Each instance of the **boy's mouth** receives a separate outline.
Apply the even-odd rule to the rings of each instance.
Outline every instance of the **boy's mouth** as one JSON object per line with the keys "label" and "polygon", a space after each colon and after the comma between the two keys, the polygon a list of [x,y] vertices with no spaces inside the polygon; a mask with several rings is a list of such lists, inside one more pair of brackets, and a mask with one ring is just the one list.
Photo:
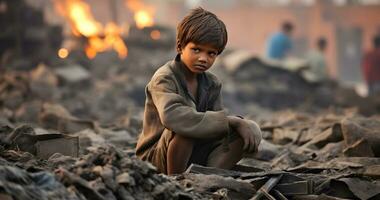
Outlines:
{"label": "boy's mouth", "polygon": [[198,64],[194,65],[195,67],[200,69],[205,70],[207,69],[207,66],[203,65]]}

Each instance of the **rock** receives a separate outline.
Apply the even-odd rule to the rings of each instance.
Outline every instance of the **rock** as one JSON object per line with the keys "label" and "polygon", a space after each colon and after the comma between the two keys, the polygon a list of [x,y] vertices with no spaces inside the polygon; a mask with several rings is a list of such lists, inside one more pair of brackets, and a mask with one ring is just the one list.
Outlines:
{"label": "rock", "polygon": [[84,81],[89,80],[91,76],[90,75],[88,71],[86,69],[79,65],[72,65],[70,66],[63,66],[59,68],[55,69],[55,72],[60,79],[62,79],[63,82],[68,83],[76,83]]}
{"label": "rock", "polygon": [[89,128],[94,129],[96,125],[93,121],[79,119],[73,116],[62,106],[58,104],[45,103],[42,105],[42,109],[38,116],[39,120],[43,127],[49,129],[58,130],[59,132],[68,133],[72,133],[80,131]]}
{"label": "rock", "polygon": [[326,144],[338,142],[343,140],[342,132],[341,129],[340,124],[334,124],[332,127],[322,132],[315,135],[312,140],[303,145],[303,147],[312,148],[313,148],[313,146],[319,149],[323,148]]}
{"label": "rock", "polygon": [[47,172],[43,172],[29,173],[24,170],[15,167],[5,166],[0,166],[0,186],[2,190],[2,194],[6,194],[18,199],[22,200],[35,199],[77,199],[79,200],[80,198],[74,194],[70,194],[66,189],[63,184],[59,182],[55,179],[53,174]]}
{"label": "rock", "polygon": [[106,143],[105,139],[100,135],[95,132],[94,130],[90,129],[86,129],[72,134],[71,135],[80,137],[79,138],[80,154],[83,154],[88,147],[95,146],[104,146]]}
{"label": "rock", "polygon": [[49,157],[47,161],[55,168],[57,168],[61,166],[65,166],[68,167],[72,165],[76,162],[76,159],[70,156],[66,156],[61,154],[62,153],[55,153]]}
{"label": "rock", "polygon": [[59,96],[58,90],[56,88],[58,84],[58,79],[56,75],[45,65],[40,63],[37,67],[30,72],[30,78],[31,78],[29,83],[30,89],[34,98],[37,98],[41,100],[50,100],[58,98]]}
{"label": "rock", "polygon": [[210,191],[216,191],[220,189],[226,188],[228,191],[228,198],[233,199],[249,199],[256,192],[252,185],[246,182],[240,181],[234,179],[229,177],[225,177],[214,175],[192,174],[185,174],[178,178],[182,185],[193,188],[195,192],[196,191],[200,193],[207,193]]}
{"label": "rock", "polygon": [[343,151],[346,156],[355,157],[373,157],[375,156],[372,150],[371,145],[366,139],[362,138],[346,148]]}
{"label": "rock", "polygon": [[[372,155],[379,157],[380,155],[380,120],[373,119],[357,118],[353,118],[349,119],[342,120],[342,130],[345,143],[347,148],[353,150],[346,150],[350,152],[356,151],[361,156],[366,156],[365,153],[368,153],[367,157],[370,157]],[[368,143],[371,149],[368,149],[368,145],[367,147],[364,143]],[[361,142],[357,142],[361,140]]]}
{"label": "rock", "polygon": [[[261,160],[268,161],[272,159],[278,155],[283,149],[283,147],[279,145],[272,144],[272,143],[264,139],[263,139],[258,149],[258,152],[253,155],[252,156],[257,159]],[[248,154],[247,156],[249,157]]]}

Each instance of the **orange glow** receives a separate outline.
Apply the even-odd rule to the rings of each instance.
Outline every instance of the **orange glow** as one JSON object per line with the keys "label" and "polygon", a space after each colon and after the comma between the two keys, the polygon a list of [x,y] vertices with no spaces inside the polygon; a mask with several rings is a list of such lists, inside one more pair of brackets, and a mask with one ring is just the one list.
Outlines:
{"label": "orange glow", "polygon": [[62,49],[59,49],[58,54],[59,57],[63,59],[67,57],[69,54],[68,50],[64,48],[60,48]]}
{"label": "orange glow", "polygon": [[134,12],[134,18],[137,28],[142,29],[145,27],[149,27],[154,25],[153,14],[154,16],[154,9],[153,7],[149,7],[145,5],[139,0],[126,0],[126,4],[128,8]]}
{"label": "orange glow", "polygon": [[156,30],[152,30],[154,31],[151,31],[150,35],[153,40],[159,40],[161,38],[161,34],[160,31]]}
{"label": "orange glow", "polygon": [[136,12],[134,16],[135,22],[136,22],[136,26],[140,29],[145,28],[143,27],[148,27],[153,25],[153,20],[149,13],[148,12],[144,10],[139,10],[141,11]]}
{"label": "orange glow", "polygon": [[85,52],[88,58],[92,59],[95,58],[95,57],[97,53],[95,49],[88,46],[85,48]]}
{"label": "orange glow", "polygon": [[101,24],[95,21],[91,13],[89,6],[83,2],[79,1],[75,1],[73,2],[68,4],[69,8],[68,7],[69,12],[69,16],[72,20],[72,23],[74,23],[74,26],[79,33],[87,37],[94,35],[98,35],[100,33],[101,29]]}
{"label": "orange glow", "polygon": [[105,29],[105,35],[106,35],[105,39],[106,43],[110,45],[114,49],[118,52],[119,59],[120,58],[124,58],[127,56],[128,52],[128,50],[121,37],[118,36],[121,34],[121,28],[119,28],[116,24],[112,23],[108,23]]}
{"label": "orange glow", "polygon": [[85,49],[86,54],[88,58],[92,59],[100,52],[106,51],[111,49],[115,50],[119,54],[119,58],[123,58],[127,57],[127,48],[121,36],[121,30],[116,24],[112,23],[107,24],[105,28],[98,22],[94,18],[91,12],[91,10],[88,4],[81,0],[60,0],[55,4],[57,11],[69,20],[72,32],[76,37],[85,36],[87,39],[87,43]]}

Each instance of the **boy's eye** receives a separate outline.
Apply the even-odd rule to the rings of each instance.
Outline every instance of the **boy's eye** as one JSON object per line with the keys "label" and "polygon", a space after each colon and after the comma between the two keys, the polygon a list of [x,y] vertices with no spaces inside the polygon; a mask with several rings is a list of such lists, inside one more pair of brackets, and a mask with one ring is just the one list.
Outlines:
{"label": "boy's eye", "polygon": [[201,50],[199,48],[192,48],[193,52],[197,53]]}
{"label": "boy's eye", "polygon": [[209,52],[209,55],[212,57],[214,57],[218,54],[215,52]]}

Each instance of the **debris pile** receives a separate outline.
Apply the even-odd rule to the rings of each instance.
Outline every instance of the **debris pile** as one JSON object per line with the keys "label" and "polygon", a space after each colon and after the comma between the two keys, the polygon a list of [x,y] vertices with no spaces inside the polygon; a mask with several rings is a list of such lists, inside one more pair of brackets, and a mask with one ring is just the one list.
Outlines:
{"label": "debris pile", "polygon": [[111,146],[91,148],[88,154],[79,159],[73,166],[67,169],[59,168],[56,173],[60,180],[64,185],[88,199],[175,199],[200,199],[199,195],[193,194],[186,192],[177,184],[164,175],[157,174],[155,168],[149,163],[133,158]]}
{"label": "debris pile", "polygon": [[181,183],[184,187],[202,194],[208,194],[212,193],[214,198],[221,199],[359,199],[380,199],[379,168],[380,164],[378,139],[380,122],[380,118],[375,116],[370,118],[366,118],[361,116],[353,110],[346,110],[342,112],[334,112],[330,110],[317,116],[304,113],[296,113],[291,111],[279,112],[269,119],[260,119],[264,133],[264,141],[259,148],[259,153],[252,155],[248,155],[235,166],[233,170],[226,170],[196,165],[191,165],[186,173],[176,176],[175,180]]}
{"label": "debris pile", "polygon": [[[378,191],[379,165],[379,118],[375,116],[367,117],[360,115],[360,109],[341,109],[320,111],[314,115],[298,111],[284,111],[263,115],[259,113],[248,113],[247,117],[255,119],[262,127],[264,139],[257,154],[247,156],[231,171],[203,167],[193,165],[182,175],[171,177],[157,174],[150,164],[138,160],[133,157],[135,144],[141,127],[142,96],[144,83],[149,77],[141,68],[133,69],[116,68],[100,74],[103,69],[99,66],[92,68],[81,67],[78,74],[78,66],[57,68],[40,65],[31,71],[8,71],[0,76],[0,94],[1,110],[0,114],[1,162],[3,173],[19,173],[24,179],[17,188],[23,188],[26,182],[40,189],[34,194],[48,198],[52,197],[76,199],[176,199],[180,198],[189,199],[228,199],[270,198],[313,199],[323,198],[328,199],[346,198],[353,199],[375,199],[379,197]],[[3,195],[12,196],[14,190],[10,186],[13,180],[3,178],[1,183],[5,189]],[[53,189],[44,187],[44,181],[33,181],[36,176],[52,182]],[[42,151],[43,145],[52,146],[65,145],[70,148],[46,148]],[[251,102],[239,104],[242,108],[248,108]],[[225,88],[229,88],[230,79],[225,78]],[[144,66],[151,72],[155,71],[146,62]],[[286,77],[291,72],[282,72],[281,77]],[[77,75],[75,79],[70,76],[71,70]],[[128,76],[130,71],[134,71],[134,77]],[[74,152],[61,151],[66,149],[76,150]],[[238,86],[236,91],[244,91]],[[69,142],[66,138],[76,138]],[[25,190],[24,195],[32,195]],[[23,125],[26,121],[31,125]],[[134,82],[127,80],[139,80]]]}
{"label": "debris pile", "polygon": [[251,55],[241,51],[231,51],[221,55],[218,66],[212,69],[216,73],[222,78],[224,85],[224,94],[227,105],[237,112],[248,114],[247,109],[239,109],[237,105],[244,105],[249,108],[252,104],[256,107],[263,108],[275,111],[286,109],[294,109],[303,111],[314,112],[331,107],[357,107],[361,113],[368,115],[379,113],[379,106],[380,102],[378,98],[370,97],[365,98],[358,95],[354,89],[343,86],[332,80],[326,80],[323,82],[309,82],[303,75],[302,70],[308,66],[302,63],[290,64],[279,62],[271,63],[262,58]]}
{"label": "debris pile", "polygon": [[[8,126],[2,126],[0,152],[1,163],[0,172],[1,176],[0,181],[1,195],[16,199],[130,199],[201,199],[200,194],[185,191],[181,186],[164,175],[157,173],[155,168],[150,163],[139,160],[129,151],[123,151],[111,145],[95,146],[88,147],[86,154],[79,157],[68,156],[64,151],[60,153],[55,153],[45,160],[41,158],[35,150],[34,136],[42,136],[40,135],[31,135],[36,130],[26,125],[13,130]],[[71,149],[73,145],[67,145],[64,149]],[[10,137],[13,142],[8,142]]]}
{"label": "debris pile", "polygon": [[19,168],[15,167],[0,165],[0,186],[1,190],[0,197],[2,199],[53,199],[67,199],[80,200],[80,198],[74,194],[70,194],[66,188],[63,184],[56,180],[53,174],[47,171],[33,172],[28,173],[28,172]]}

